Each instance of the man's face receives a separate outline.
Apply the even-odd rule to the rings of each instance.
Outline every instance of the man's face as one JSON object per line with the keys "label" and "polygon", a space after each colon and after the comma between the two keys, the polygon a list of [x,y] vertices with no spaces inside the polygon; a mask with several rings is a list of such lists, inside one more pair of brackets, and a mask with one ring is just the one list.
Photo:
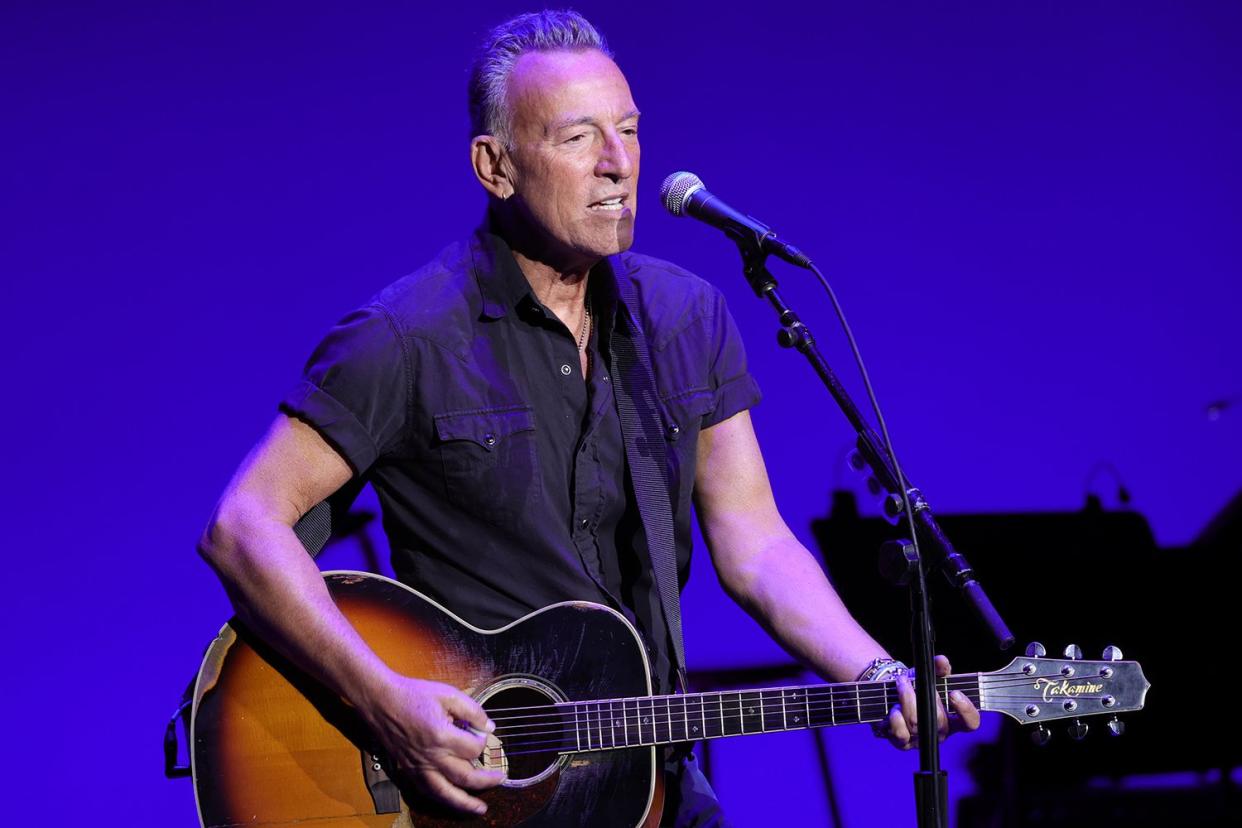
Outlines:
{"label": "man's face", "polygon": [[612,60],[596,50],[527,53],[518,60],[511,75],[508,90],[512,135],[511,170],[517,206],[534,238],[525,240],[555,263],[565,266],[590,265],[601,258],[630,248],[633,238],[640,153],[637,129],[639,115],[624,76]]}

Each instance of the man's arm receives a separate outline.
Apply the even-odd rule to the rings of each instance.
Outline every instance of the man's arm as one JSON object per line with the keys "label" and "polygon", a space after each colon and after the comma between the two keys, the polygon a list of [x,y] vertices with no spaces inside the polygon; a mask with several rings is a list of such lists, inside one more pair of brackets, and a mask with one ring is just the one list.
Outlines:
{"label": "man's arm", "polygon": [[349,480],[353,473],[343,458],[311,427],[282,413],[240,467],[220,501],[199,544],[199,551],[220,577],[241,619],[273,646],[358,710],[383,746],[393,764],[432,797],[463,810],[483,813],[486,805],[463,789],[482,789],[501,782],[503,775],[471,766],[484,747],[484,738],[455,726],[455,720],[466,721],[481,732],[492,728],[486,714],[472,698],[452,687],[396,674],[373,652],[331,600],[322,575],[291,529],[299,518]]}
{"label": "man's arm", "polygon": [[[831,681],[852,681],[875,658],[889,655],[851,616],[810,552],[796,539],[776,507],[763,458],[747,411],[705,429],[699,437],[695,486],[695,506],[722,587],[788,651]],[[902,748],[911,747],[916,724],[914,694],[905,677],[897,679],[901,703],[888,722],[890,740]],[[978,712],[963,694],[950,695],[955,718],[966,730],[978,727]],[[949,664],[938,656],[938,673],[947,674]],[[947,734],[948,718],[941,718],[940,731]]]}

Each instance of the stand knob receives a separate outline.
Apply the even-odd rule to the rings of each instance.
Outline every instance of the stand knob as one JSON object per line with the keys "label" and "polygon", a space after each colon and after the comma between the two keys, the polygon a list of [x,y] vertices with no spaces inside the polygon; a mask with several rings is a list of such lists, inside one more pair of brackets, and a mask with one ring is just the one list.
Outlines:
{"label": "stand knob", "polygon": [[1063,651],[1064,657],[1073,660],[1080,660],[1083,655],[1082,648],[1075,644],[1068,644]]}
{"label": "stand knob", "polygon": [[1033,641],[1025,648],[1025,656],[1032,658],[1041,658],[1045,656],[1047,652],[1045,647],[1039,641]]}
{"label": "stand knob", "polygon": [[1104,650],[1102,656],[1103,660],[1114,661],[1119,661],[1123,659],[1122,651],[1117,646],[1109,645]]}
{"label": "stand knob", "polygon": [[881,547],[879,559],[879,567],[881,575],[889,582],[897,586],[907,586],[917,573],[919,564],[919,556],[912,542],[906,539],[886,541]]}
{"label": "stand knob", "polygon": [[1067,728],[1068,733],[1075,741],[1082,741],[1087,735],[1089,728],[1087,724],[1079,719],[1075,719]]}
{"label": "stand knob", "polygon": [[884,514],[889,521],[894,523],[904,514],[904,502],[900,495],[890,493],[884,497],[882,506]]}
{"label": "stand knob", "polygon": [[1124,734],[1125,730],[1125,724],[1118,717],[1114,716],[1108,721],[1107,726],[1111,736],[1118,737]]}
{"label": "stand knob", "polygon": [[1052,738],[1052,732],[1045,726],[1041,724],[1036,727],[1031,733],[1031,740],[1037,747],[1045,747]]}

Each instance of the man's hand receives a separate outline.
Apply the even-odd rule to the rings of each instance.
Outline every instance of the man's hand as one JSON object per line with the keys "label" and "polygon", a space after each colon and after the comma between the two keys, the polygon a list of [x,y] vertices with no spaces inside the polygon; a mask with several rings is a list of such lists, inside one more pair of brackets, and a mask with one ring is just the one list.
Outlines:
{"label": "man's hand", "polygon": [[[397,774],[430,798],[449,807],[466,812],[481,814],[488,808],[482,800],[468,793],[492,787],[505,780],[503,772],[475,767],[473,763],[485,749],[487,737],[495,728],[482,707],[468,695],[448,685],[396,675],[372,695],[362,712]],[[473,731],[458,726],[458,722],[469,724]]]}
{"label": "man's hand", "polygon": [[[918,731],[917,702],[914,687],[907,674],[899,674],[896,679],[899,702],[893,707],[887,719],[876,728],[877,735],[885,737],[899,749],[908,750],[917,746]],[[953,732],[976,730],[980,725],[980,712],[966,695],[956,689],[948,695],[952,710],[947,713],[937,694],[938,722],[938,737],[941,742]],[[950,661],[943,655],[936,655],[935,660],[936,675],[941,678],[951,675]]]}

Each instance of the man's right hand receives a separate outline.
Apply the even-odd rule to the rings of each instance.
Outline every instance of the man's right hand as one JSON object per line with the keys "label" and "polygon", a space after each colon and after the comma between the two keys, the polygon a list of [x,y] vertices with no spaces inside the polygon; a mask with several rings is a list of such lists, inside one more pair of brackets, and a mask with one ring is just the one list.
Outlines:
{"label": "man's right hand", "polygon": [[[379,741],[394,771],[433,800],[461,811],[479,814],[486,812],[486,803],[467,792],[494,787],[506,779],[503,772],[476,767],[473,763],[484,751],[487,735],[496,729],[482,707],[468,695],[449,685],[393,674],[369,695],[368,702],[359,709]],[[474,731],[457,726],[459,721],[468,724]]]}

